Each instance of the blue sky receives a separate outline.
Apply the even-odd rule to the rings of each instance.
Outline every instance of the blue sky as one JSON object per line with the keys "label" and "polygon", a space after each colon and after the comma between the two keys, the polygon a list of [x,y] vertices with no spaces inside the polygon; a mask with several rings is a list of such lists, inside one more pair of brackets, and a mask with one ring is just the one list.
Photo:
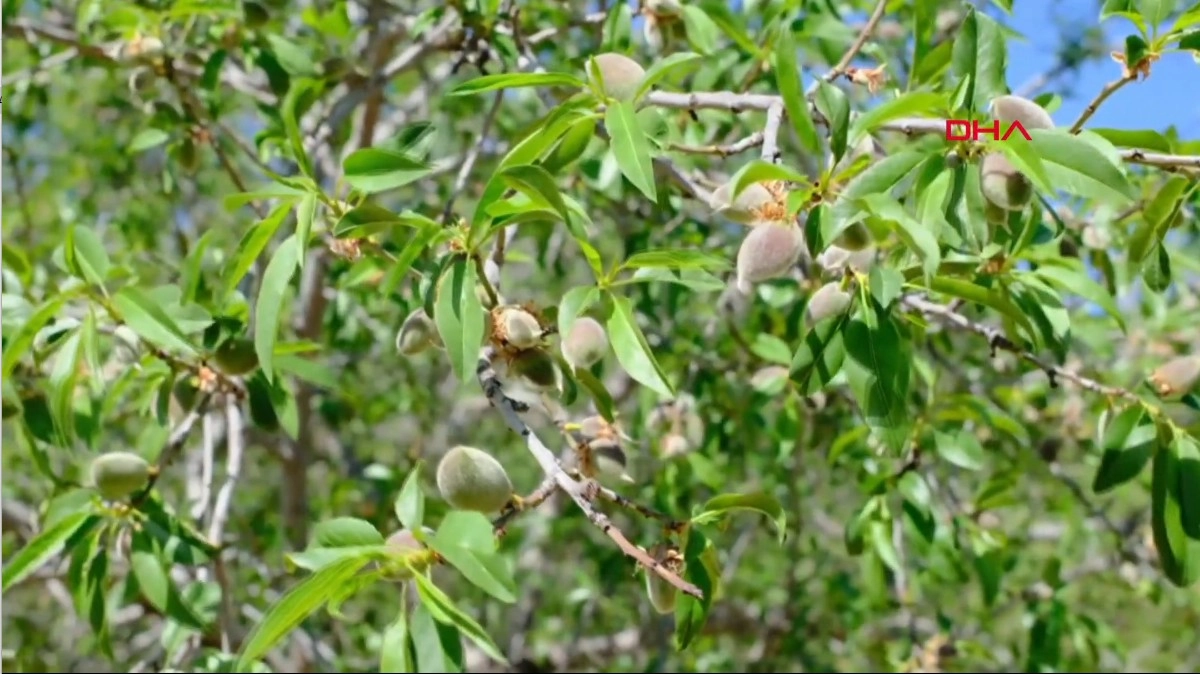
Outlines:
{"label": "blue sky", "polygon": [[[1187,53],[1167,54],[1154,65],[1150,79],[1127,85],[1107,100],[1087,125],[1095,127],[1148,128],[1162,130],[1174,123],[1183,139],[1200,139],[1200,65]],[[1014,90],[1053,66],[1062,25],[1096,25],[1099,14],[1097,3],[1090,0],[1015,0],[1013,15],[1005,22],[1026,37],[1026,42],[1010,41],[1008,46],[1009,86]],[[1053,115],[1057,124],[1066,125],[1076,118],[1105,83],[1120,75],[1119,65],[1109,60],[1087,63],[1078,70],[1078,75],[1069,79],[1073,93]],[[1111,45],[1121,45],[1126,35],[1137,32],[1125,19],[1111,18],[1102,25]],[[1045,89],[1063,93],[1054,83]]]}

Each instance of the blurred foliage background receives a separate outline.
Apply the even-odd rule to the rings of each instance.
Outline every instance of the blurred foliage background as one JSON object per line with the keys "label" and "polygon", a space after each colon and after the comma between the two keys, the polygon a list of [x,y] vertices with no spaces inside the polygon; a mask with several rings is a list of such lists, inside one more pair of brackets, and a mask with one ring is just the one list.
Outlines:
{"label": "blurred foliage background", "polygon": [[[1008,288],[1032,264],[1075,270],[1016,308],[1049,337],[1033,345],[1000,310],[936,286],[915,303],[880,298],[878,282],[922,277],[902,227],[871,221],[882,274],[851,276],[903,329],[905,373],[902,444],[884,444],[862,419],[859,390],[836,377],[811,390],[792,365],[807,333],[806,298],[839,275],[810,243],[793,271],[741,295],[730,280],[745,229],[712,212],[707,195],[748,166],[771,179],[763,138],[776,143],[806,211],[840,192],[804,181],[829,176],[830,110],[876,111],[905,91],[937,92],[872,121],[873,144],[840,183],[908,148],[939,161],[896,194],[910,213],[941,170],[962,177],[977,168],[943,160],[957,146],[935,133],[904,134],[900,118],[933,120],[1005,91],[1006,2],[765,0],[635,3],[337,0],[84,2],[3,3],[4,670],[9,671],[228,671],[247,634],[303,575],[285,557],[310,545],[315,523],[351,516],[387,535],[400,528],[393,504],[413,469],[428,493],[423,520],[436,524],[449,510],[434,488],[434,466],[457,443],[485,449],[502,461],[519,493],[534,491],[545,475],[473,381],[474,358],[460,378],[441,349],[406,357],[395,350],[398,329],[425,301],[451,253],[441,221],[469,220],[508,152],[547,130],[547,114],[568,100],[570,87],[524,87],[447,95],[480,75],[544,71],[584,76],[588,55],[623,52],[648,67],[675,53],[702,55],[664,75],[659,91],[793,96],[776,75],[801,70],[803,89],[829,74],[812,117],[822,147],[812,153],[801,122],[772,120],[760,106],[695,107],[652,95],[637,116],[641,151],[654,154],[655,200],[628,178],[634,150],[614,151],[604,124],[573,132],[578,157],[554,137],[533,157],[588,223],[587,239],[608,268],[641,251],[685,251],[613,290],[631,302],[637,324],[595,369],[626,433],[631,484],[614,490],[684,521],[719,493],[763,494],[766,511],[779,504],[788,534],[781,543],[762,514],[738,513],[705,530],[718,555],[720,591],[697,638],[677,651],[674,617],[653,611],[634,563],[561,494],[511,520],[498,550],[515,581],[515,602],[500,602],[443,565],[431,577],[486,632],[517,671],[1197,671],[1200,598],[1193,581],[1200,562],[1197,480],[1184,477],[1161,498],[1183,504],[1171,583],[1154,533],[1150,453],[1200,456],[1194,401],[1161,402],[1143,381],[1159,365],[1200,347],[1196,175],[1200,143],[1168,128],[1099,130],[1127,197],[1107,200],[1069,180],[1021,216],[1030,238],[993,233],[996,248],[952,255],[963,238],[939,237],[944,277],[977,287]],[[270,671],[377,671],[401,600],[400,584],[363,586],[333,614],[315,611],[262,659]],[[1109,62],[1117,86],[1138,87],[1137,70],[1200,50],[1200,8],[1169,0],[1107,1],[1094,12],[1126,12],[1147,28],[1120,45],[1066,37],[1054,73],[1020,94],[1054,110],[1057,77],[1087,63]],[[567,292],[596,282],[574,232],[544,210],[512,227],[489,214],[485,257],[506,236],[498,287],[508,301],[542,307],[552,324]],[[163,469],[132,510],[101,505],[88,483],[92,458],[107,451],[132,451]],[[421,671],[504,671],[469,638],[460,657],[425,631],[413,637]],[[213,350],[227,338],[246,338],[273,355],[273,373],[211,370]],[[355,150],[391,147],[415,163],[376,171],[395,187],[351,193],[375,172],[342,163]],[[641,331],[677,402],[630,376],[634,334]],[[630,541],[650,549],[662,527],[628,510],[603,506]],[[594,413],[586,387],[569,377],[564,404],[574,418]],[[534,413],[527,420],[551,450],[565,449],[554,427]],[[357,209],[365,193],[385,212],[413,214],[406,225]],[[301,261],[273,275],[269,265],[298,241]],[[983,223],[976,192],[963,201],[962,218]]]}

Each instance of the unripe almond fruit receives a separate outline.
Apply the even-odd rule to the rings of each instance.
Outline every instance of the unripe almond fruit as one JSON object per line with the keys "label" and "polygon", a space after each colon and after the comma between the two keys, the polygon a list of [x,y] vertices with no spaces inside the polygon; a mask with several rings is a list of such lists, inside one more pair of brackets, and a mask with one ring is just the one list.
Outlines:
{"label": "unripe almond fruit", "polygon": [[783,276],[795,266],[803,247],[803,235],[799,227],[793,222],[786,223],[762,222],[751,230],[741,244],[737,257],[737,286],[743,293],[750,294],[753,284]]}
{"label": "unripe almond fruit", "polygon": [[1002,226],[1006,225],[1008,216],[1006,210],[985,199],[984,206],[984,212],[986,221],[992,225]]}
{"label": "unripe almond fruit", "polygon": [[591,317],[581,317],[574,322],[562,342],[561,348],[564,358],[574,367],[588,368],[603,358],[609,347],[609,343],[606,332],[600,323]]}
{"label": "unripe almond fruit", "polygon": [[1014,121],[1019,122],[1026,130],[1039,129],[1054,129],[1055,125],[1049,113],[1035,102],[1016,95],[1005,95],[994,98],[991,104],[994,117],[1002,123],[1001,127],[1006,127]]}
{"label": "unripe almond fruit", "polygon": [[442,458],[437,469],[436,480],[439,491],[444,499],[456,509],[486,513],[498,512],[512,499],[513,487],[505,469],[494,457],[479,449],[460,445],[449,450]]}
{"label": "unripe almond fruit", "polygon": [[709,201],[710,207],[718,214],[738,223],[749,225],[755,223],[758,219],[757,210],[764,206],[773,202],[774,198],[770,191],[760,183],[754,183],[746,187],[736,198],[731,200],[733,182],[727,182],[716,189],[712,194]]}
{"label": "unripe almond fruit", "polygon": [[664,45],[664,40],[662,32],[659,26],[659,21],[656,16],[652,15],[645,16],[643,27],[643,36],[650,51],[656,54],[662,50]]}
{"label": "unripe almond fruit", "polygon": [[1030,181],[1018,171],[1003,153],[990,153],[984,157],[981,169],[981,190],[986,200],[996,206],[1009,211],[1018,211],[1023,209],[1033,196],[1033,190]]}
{"label": "unripe almond fruit", "polygon": [[509,344],[518,349],[531,349],[540,343],[543,331],[539,321],[530,313],[519,307],[508,307],[501,310],[498,322],[501,329],[501,338]]}
{"label": "unripe almond fruit", "polygon": [[225,373],[232,376],[240,376],[252,371],[260,365],[253,342],[243,338],[229,338],[220,345],[214,354],[214,360],[217,366]]}
{"label": "unripe almond fruit", "polygon": [[1177,357],[1168,361],[1155,370],[1150,377],[1151,382],[1160,395],[1165,398],[1184,395],[1192,390],[1200,381],[1200,356],[1187,355]]}
{"label": "unripe almond fruit", "polygon": [[[665,615],[674,612],[678,589],[651,569],[645,569],[647,594],[656,612]],[[656,546],[650,553],[666,569],[677,575],[681,575],[685,567],[684,560],[677,550],[671,549],[663,550],[663,546]]]}
{"label": "unripe almond fruit", "polygon": [[141,456],[128,452],[109,452],[95,458],[91,465],[91,479],[97,490],[104,499],[114,501],[123,499],[144,486],[150,475],[150,464]]}
{"label": "unripe almond fruit", "polygon": [[855,222],[843,231],[837,238],[834,244],[851,252],[860,251],[869,246],[873,243],[873,237],[871,233],[863,223],[859,222]]}
{"label": "unripe almond fruit", "polygon": [[[620,100],[631,99],[636,93],[645,75],[645,70],[634,60],[621,54],[609,52],[594,56],[595,67],[599,70],[603,83],[603,90],[606,96]],[[589,68],[589,79],[591,79],[591,73]]]}
{"label": "unripe almond fruit", "polygon": [[841,282],[835,281],[824,285],[811,296],[806,309],[809,319],[815,324],[826,318],[840,314],[850,306],[852,299],[851,295],[841,288]]}
{"label": "unripe almond fruit", "polygon": [[404,355],[415,355],[440,342],[436,326],[431,318],[421,309],[417,309],[406,318],[397,334],[395,344],[397,351]]}
{"label": "unripe almond fruit", "polygon": [[534,390],[544,392],[557,392],[562,390],[562,376],[555,359],[543,350],[534,348],[522,351],[513,358],[509,365],[509,373],[511,377]]}

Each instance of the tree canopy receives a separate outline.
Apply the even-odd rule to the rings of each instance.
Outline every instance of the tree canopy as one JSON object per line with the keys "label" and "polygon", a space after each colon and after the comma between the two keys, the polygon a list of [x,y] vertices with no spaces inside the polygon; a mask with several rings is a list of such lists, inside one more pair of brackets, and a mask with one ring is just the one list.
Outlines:
{"label": "tree canopy", "polygon": [[[1053,69],[1026,87],[1012,80],[1012,0],[640,0],[636,2],[315,0],[4,2],[3,149],[3,665],[6,671],[1197,671],[1200,569],[1200,143],[1169,128],[1101,128],[1091,120],[1110,97],[1132,93],[1166,61],[1200,61],[1200,4],[1167,0],[1096,1],[1094,25],[1063,27]],[[1101,63],[1111,74],[1076,120],[1060,114],[1069,73]],[[1117,47],[1103,37],[1113,23],[1129,32]]]}

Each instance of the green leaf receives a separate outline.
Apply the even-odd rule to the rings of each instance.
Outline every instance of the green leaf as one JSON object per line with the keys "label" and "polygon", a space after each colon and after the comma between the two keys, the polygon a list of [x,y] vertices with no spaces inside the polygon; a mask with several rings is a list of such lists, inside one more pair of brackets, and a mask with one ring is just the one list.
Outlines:
{"label": "green leaf", "polygon": [[168,575],[163,563],[153,553],[146,536],[135,534],[129,558],[130,568],[142,594],[154,607],[180,625],[203,631],[206,627],[205,621],[197,615],[192,608],[185,603],[173,581]]}
{"label": "green leaf", "polygon": [[1144,407],[1135,404],[1127,408],[1115,417],[1104,429],[1101,443],[1103,454],[1092,485],[1093,491],[1098,494],[1106,493],[1118,486],[1136,478],[1149,462],[1157,446],[1157,428],[1146,416]]}
{"label": "green leaf", "polygon": [[904,279],[902,274],[898,270],[888,267],[874,266],[869,273],[869,287],[871,295],[879,305],[885,309],[889,308],[901,295],[903,291]]}
{"label": "green leaf", "polygon": [[140,153],[158,146],[168,141],[170,137],[168,133],[162,130],[154,128],[148,128],[138,132],[136,136],[131,140],[128,146],[128,152],[132,154]]}
{"label": "green leaf", "polygon": [[1097,128],[1089,128],[1089,131],[1103,138],[1117,147],[1148,150],[1156,152],[1169,153],[1173,151],[1171,141],[1158,132],[1146,129],[1129,130],[1123,129]]}
{"label": "green leaf", "polygon": [[[315,220],[317,201],[317,195],[308,192],[301,200],[297,207],[296,214],[297,226],[295,235],[302,250],[306,250],[311,237],[312,228]],[[298,261],[298,267],[303,269],[305,255],[300,255]]]}
{"label": "green leaf", "polygon": [[981,443],[972,431],[962,430],[954,434],[935,432],[935,446],[938,453],[943,459],[961,468],[968,470],[982,470],[985,465],[985,453]]}
{"label": "green leaf", "polygon": [[283,241],[275,251],[265,270],[255,307],[255,319],[254,342],[261,369],[268,380],[274,380],[274,353],[280,325],[280,317],[290,282],[298,267],[299,259],[302,254],[300,242],[294,234]]}
{"label": "green leaf", "polygon": [[583,386],[595,403],[598,413],[605,419],[610,422],[614,421],[614,413],[615,403],[611,394],[600,380],[588,370],[581,368],[573,370],[572,374],[578,382]]}
{"label": "green leaf", "polygon": [[350,517],[339,517],[319,522],[313,529],[313,535],[314,547],[325,548],[333,548],[380,545],[384,544],[384,538],[376,528],[371,523],[361,519]]}
{"label": "green leaf", "polygon": [[280,116],[291,153],[303,175],[311,180],[314,176],[312,162],[305,147],[305,136],[300,127],[300,116],[311,106],[318,93],[319,82],[311,79],[292,79],[288,84],[288,88],[281,105]]}
{"label": "green leaf", "polygon": [[424,494],[420,482],[420,471],[421,465],[419,462],[410,470],[394,503],[394,509],[398,520],[404,527],[414,532],[419,531],[424,524]]}
{"label": "green leaf", "polygon": [[610,138],[611,148],[621,173],[652,202],[657,202],[657,192],[649,142],[638,124],[634,103],[627,101],[611,102],[605,111],[605,125]]}
{"label": "green leaf", "polygon": [[856,117],[850,127],[848,143],[849,147],[855,147],[868,135],[889,122],[900,118],[922,116],[936,116],[947,104],[947,99],[944,94],[925,91],[909,91],[901,94],[895,98],[882,103]]}
{"label": "green leaf", "polygon": [[364,557],[372,559],[387,556],[389,549],[385,545],[360,545],[330,548],[311,547],[303,551],[287,553],[285,558],[291,571],[293,566],[311,572],[315,572],[342,560],[353,557]]}
{"label": "green leaf", "polygon": [[505,559],[497,555],[492,523],[480,513],[463,511],[451,511],[446,515],[436,533],[429,542],[429,546],[473,584],[500,601],[510,604],[516,602],[516,585]]}
{"label": "green leaf", "polygon": [[736,197],[752,184],[773,180],[789,181],[804,184],[809,182],[805,175],[785,166],[762,160],[752,160],[738,170],[730,180],[732,184],[732,199]]}
{"label": "green leaf", "polygon": [[434,619],[441,623],[455,626],[478,646],[487,655],[495,661],[507,667],[509,663],[487,633],[477,622],[455,605],[451,599],[424,574],[416,574],[414,578],[422,604],[427,608]]}
{"label": "green leaf", "polygon": [[693,49],[706,55],[712,55],[719,47],[719,26],[708,16],[707,9],[691,4],[682,4],[682,15],[686,37],[688,42]]}
{"label": "green leaf", "polygon": [[469,383],[474,374],[485,332],[485,314],[484,309],[475,291],[477,280],[475,266],[465,257],[457,256],[438,282],[434,319],[456,376],[464,383]]}
{"label": "green leaf", "polygon": [[1058,257],[1038,262],[1036,275],[1064,291],[1075,294],[1099,306],[1125,331],[1126,327],[1125,320],[1112,295],[1101,285],[1089,277],[1081,262],[1076,259]]}
{"label": "green leaf", "polygon": [[669,397],[673,396],[674,392],[637,323],[631,301],[624,296],[612,295],[613,310],[607,321],[607,329],[612,347],[622,368],[636,381],[662,395]]}
{"label": "green leaf", "polygon": [[804,336],[791,361],[789,375],[790,379],[797,384],[802,395],[811,395],[824,388],[841,371],[845,357],[843,330],[847,321],[847,314],[828,317],[814,325]]}
{"label": "green leaf", "polygon": [[571,289],[564,294],[559,305],[557,317],[558,330],[560,335],[568,334],[576,319],[600,298],[600,290],[595,286],[580,286]]}
{"label": "green leaf", "polygon": [[431,225],[441,227],[437,222],[427,217],[411,211],[395,213],[388,209],[371,203],[366,203],[345,212],[339,220],[333,231],[333,235],[340,238],[361,238],[399,226],[422,229]]}
{"label": "green leaf", "polygon": [[[1183,529],[1191,544],[1190,555],[1200,555],[1200,491],[1197,487],[1200,483],[1200,442],[1193,436],[1181,430],[1176,435],[1171,449],[1176,455],[1178,462],[1180,506],[1180,517]],[[1193,560],[1193,565],[1200,565],[1200,560]]]}
{"label": "green leaf", "polygon": [[927,277],[931,277],[936,273],[941,262],[941,254],[936,236],[923,224],[908,214],[903,205],[893,198],[885,194],[873,194],[860,198],[859,202],[868,210],[890,224],[904,244],[918,256]]}
{"label": "green leaf", "polygon": [[596,117],[588,116],[576,119],[564,134],[561,141],[541,163],[542,167],[552,175],[560,173],[584,155],[595,135],[597,121]]}
{"label": "green leaf", "polygon": [[504,89],[534,87],[567,87],[579,89],[585,87],[585,82],[574,75],[567,73],[544,72],[546,73],[502,73],[483,76],[466,81],[456,86],[448,92],[446,96],[468,96],[496,90]]}
{"label": "green leaf", "polygon": [[691,520],[692,524],[701,524],[722,519],[733,511],[746,510],[757,512],[769,518],[774,526],[780,543],[784,542],[787,534],[786,527],[787,515],[780,501],[774,496],[765,492],[743,494],[733,493],[719,495],[708,500]]}
{"label": "green leaf", "polygon": [[403,153],[373,148],[359,149],[348,156],[342,164],[346,182],[359,191],[370,194],[398,188],[416,181],[430,174],[433,170],[430,166]]}
{"label": "green leaf", "polygon": [[830,132],[830,146],[835,162],[840,160],[846,154],[850,120],[850,104],[844,92],[836,86],[819,79],[814,102],[817,109],[827,121]]}
{"label": "green leaf", "polygon": [[1139,12],[1146,22],[1146,24],[1151,30],[1155,30],[1164,23],[1175,10],[1176,0],[1137,0],[1137,7]]}
{"label": "green leaf", "polygon": [[923,162],[927,160],[928,155],[922,152],[909,150],[899,152],[873,164],[860,174],[848,182],[839,195],[831,217],[821,218],[819,236],[818,240],[809,241],[810,250],[815,254],[819,254],[849,226],[861,220],[865,214],[862,205],[857,202],[862,197],[875,194],[889,194],[909,174]]}
{"label": "green leaf", "polygon": [[625,260],[620,269],[655,268],[725,270],[729,269],[733,266],[726,257],[698,250],[652,250],[636,253]]}
{"label": "green leaf", "polygon": [[434,672],[453,674],[464,670],[464,655],[461,639],[461,633],[456,626],[438,623],[424,604],[418,601],[413,608],[409,627],[411,634],[419,672]]}
{"label": "green leaf", "polygon": [[275,604],[268,611],[247,636],[232,671],[251,671],[250,665],[258,660],[308,617],[338,593],[342,585],[350,581],[370,560],[368,556],[345,558],[323,568],[305,579],[291,589]]}
{"label": "green leaf", "polygon": [[[506,184],[536,200],[541,199],[551,206],[562,218],[571,230],[572,218],[561,193],[553,177],[542,167],[535,165],[518,165],[508,167],[497,174]],[[585,236],[584,232],[572,229],[572,233],[577,237]]]}
{"label": "green leaf", "polygon": [[9,588],[21,582],[39,569],[64,550],[68,540],[87,525],[89,529],[99,522],[99,518],[88,509],[70,514],[48,528],[44,529],[35,536],[22,548],[11,557],[2,574],[2,592],[7,592]]}
{"label": "green leaf", "polygon": [[803,148],[811,154],[817,154],[820,148],[820,143],[808,103],[804,94],[802,76],[796,57],[797,49],[794,38],[789,26],[785,24],[778,31],[777,41],[772,54],[772,63],[775,82],[783,100],[787,116],[796,132]]}
{"label": "green leaf", "polygon": [[1130,237],[1128,248],[1129,261],[1131,265],[1138,265],[1144,262],[1154,248],[1162,243],[1164,237],[1189,184],[1189,180],[1182,176],[1173,176],[1158,189],[1142,211],[1142,220]]}
{"label": "green leaf", "polygon": [[1007,89],[1005,77],[1006,65],[1006,55],[1004,35],[999,25],[991,18],[971,8],[956,34],[953,43],[952,69],[955,75],[967,81],[964,101],[971,112],[980,113],[987,109],[992,99],[1005,93]]}
{"label": "green leaf", "polygon": [[177,325],[160,305],[139,288],[125,287],[113,296],[112,305],[125,324],[141,338],[161,348],[178,351],[191,356],[197,355],[197,351]]}
{"label": "green leaf", "polygon": [[384,633],[380,647],[380,673],[408,674],[423,671],[416,668],[411,648],[413,640],[410,633],[407,616],[408,606],[401,600],[396,618],[388,627]]}
{"label": "green leaf", "polygon": [[83,280],[95,286],[102,286],[111,266],[109,258],[105,250],[103,242],[95,231],[89,228],[72,225],[68,230],[64,250],[64,256],[68,266],[74,274]]}
{"label": "green leaf", "polygon": [[[50,299],[30,315],[11,338],[7,334],[2,356],[2,367],[3,379],[8,380],[17,365],[32,345],[37,334],[49,321],[57,315],[65,301],[63,297],[55,297]],[[4,320],[6,325],[10,319],[6,316]]]}
{"label": "green leaf", "polygon": [[1185,501],[1194,497],[1195,485],[1183,485],[1181,479],[1184,473],[1176,437],[1170,446],[1159,446],[1154,454],[1151,491],[1151,525],[1154,543],[1164,575],[1176,586],[1188,587],[1200,579],[1200,539],[1189,538],[1184,523]]}
{"label": "green leaf", "polygon": [[289,74],[295,76],[316,76],[320,74],[315,62],[308,57],[309,50],[275,33],[268,33],[266,38],[270,45],[272,51],[280,66]]}
{"label": "green leaf", "polygon": [[676,52],[654,63],[646,70],[634,100],[638,100],[658,82],[675,70],[704,58],[701,54],[690,52]]}
{"label": "green leaf", "polygon": [[1108,201],[1119,207],[1125,206],[1132,202],[1135,194],[1122,169],[1092,143],[1061,129],[1030,129],[1029,133],[1033,140],[1030,144],[1041,159],[1049,180],[1061,189],[1072,195]]}
{"label": "green leaf", "polygon": [[715,565],[710,561],[715,551],[710,541],[699,530],[691,529],[687,535],[687,541],[684,551],[685,568],[683,578],[697,587],[703,595],[703,599],[697,599],[689,595],[681,593],[677,598],[675,612],[675,643],[677,651],[683,651],[700,635],[710,612],[719,580],[719,576],[711,572]]}
{"label": "green leaf", "polygon": [[223,274],[220,298],[223,299],[229,296],[245,276],[271,240],[291,210],[291,202],[285,202],[274,209],[262,220],[254,224],[245,234],[238,245],[236,252],[230,259]]}
{"label": "green leaf", "polygon": [[[1200,30],[1194,30],[1182,35],[1179,40],[1178,45],[1180,49],[1200,52]],[[1196,14],[1198,22],[1200,20],[1200,11]]]}
{"label": "green leaf", "polygon": [[886,440],[891,447],[898,448],[907,440],[908,428],[910,418],[907,404],[911,362],[910,348],[891,315],[883,312],[876,312],[874,327],[870,326],[862,319],[851,320],[845,329],[844,340],[846,355],[845,367],[849,384],[867,423]]}

